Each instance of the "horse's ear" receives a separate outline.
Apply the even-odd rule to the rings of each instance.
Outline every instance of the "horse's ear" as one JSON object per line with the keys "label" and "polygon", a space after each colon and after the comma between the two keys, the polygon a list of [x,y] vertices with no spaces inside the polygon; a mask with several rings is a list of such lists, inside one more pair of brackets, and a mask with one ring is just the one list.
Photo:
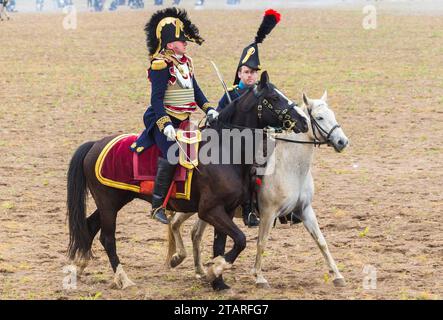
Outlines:
{"label": "horse's ear", "polygon": [[327,102],[327,90],[325,90],[323,96],[322,95],[321,100],[324,100],[322,101]]}
{"label": "horse's ear", "polygon": [[263,71],[261,74],[260,82],[260,86],[259,89],[263,89],[268,85],[269,81],[269,76],[267,72],[268,71]]}

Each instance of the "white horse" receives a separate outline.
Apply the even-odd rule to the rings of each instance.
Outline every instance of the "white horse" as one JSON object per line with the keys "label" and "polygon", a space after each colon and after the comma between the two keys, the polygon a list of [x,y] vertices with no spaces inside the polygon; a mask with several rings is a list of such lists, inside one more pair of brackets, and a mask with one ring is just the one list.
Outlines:
{"label": "white horse", "polygon": [[[260,222],[255,265],[252,271],[256,278],[256,285],[260,287],[268,287],[269,285],[262,273],[262,258],[271,229],[276,218],[288,215],[292,212],[299,218],[316,242],[325,258],[330,270],[334,275],[333,282],[335,286],[345,286],[345,281],[329,251],[327,244],[319,228],[315,213],[312,207],[314,188],[311,170],[314,148],[315,144],[327,144],[334,147],[337,152],[341,152],[348,144],[348,139],[336,121],[334,113],[327,105],[327,93],[325,92],[321,99],[310,99],[303,93],[303,110],[309,117],[309,129],[308,133],[292,134],[279,134],[274,137],[277,142],[266,168],[273,168],[274,174],[264,175],[258,196],[258,201],[260,212]],[[179,226],[193,214],[176,213],[170,223],[168,237],[169,243],[167,263],[173,267],[181,263],[186,256],[186,252],[181,237]],[[201,240],[207,224],[199,218],[192,229],[193,252],[196,275],[199,279],[206,275],[201,259]]]}
{"label": "white horse", "polygon": [[[330,272],[334,274],[333,282],[335,286],[344,286],[345,282],[337,267],[318,224],[316,216],[312,206],[314,191],[314,185],[311,170],[315,142],[322,142],[334,147],[337,152],[341,152],[348,144],[348,139],[338,124],[332,111],[327,104],[327,93],[325,92],[321,99],[311,100],[303,93],[303,111],[309,115],[310,121],[309,132],[301,134],[288,134],[283,137],[276,137],[277,143],[271,158],[274,166],[274,174],[264,176],[258,197],[260,212],[260,223],[256,259],[253,272],[256,277],[256,285],[262,287],[267,287],[268,283],[262,273],[262,263],[263,255],[272,226],[275,219],[293,212],[302,222],[319,247],[328,265]],[[290,141],[297,141],[295,144]]]}

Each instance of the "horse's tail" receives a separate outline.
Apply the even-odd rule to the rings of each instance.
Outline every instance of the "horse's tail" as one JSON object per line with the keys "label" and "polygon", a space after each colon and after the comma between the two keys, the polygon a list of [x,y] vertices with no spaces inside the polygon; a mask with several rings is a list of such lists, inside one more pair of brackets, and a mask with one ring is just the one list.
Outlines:
{"label": "horse's tail", "polygon": [[85,157],[95,143],[91,141],[83,144],[76,150],[70,162],[67,180],[67,214],[69,225],[69,239],[68,254],[70,259],[75,260],[73,259],[87,260],[91,258],[91,241],[86,218],[86,203],[87,189],[86,178],[83,169],[83,162]]}
{"label": "horse's tail", "polygon": [[176,251],[176,243],[175,238],[173,234],[172,225],[172,220],[167,226],[167,237],[168,247],[166,259],[165,263],[167,267],[171,267],[170,262],[172,257]]}

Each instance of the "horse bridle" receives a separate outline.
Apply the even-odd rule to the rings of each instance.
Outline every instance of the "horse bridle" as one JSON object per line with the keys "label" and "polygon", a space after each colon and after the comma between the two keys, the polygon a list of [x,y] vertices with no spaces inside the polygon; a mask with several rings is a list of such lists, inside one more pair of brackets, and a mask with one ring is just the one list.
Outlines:
{"label": "horse bridle", "polygon": [[[316,140],[320,141],[317,136],[315,128],[318,132],[325,140],[325,143],[330,144],[330,137],[334,130],[341,127],[338,123],[333,126],[328,133],[328,131],[327,131],[322,127],[320,125],[315,119],[312,115],[312,111],[308,110],[309,115],[311,120],[311,124],[314,137]],[[326,133],[326,138],[325,136]]]}
{"label": "horse bridle", "polygon": [[259,121],[261,122],[263,111],[263,107],[271,111],[278,120],[282,122],[282,128],[285,130],[291,130],[296,126],[297,120],[292,118],[288,112],[296,106],[294,103],[288,104],[288,108],[281,110],[276,108],[265,98],[261,98],[261,94],[258,91],[256,84],[253,89],[254,96],[259,99],[259,103],[257,107]]}
{"label": "horse bridle", "polygon": [[[258,91],[257,85],[253,85],[255,86],[251,88],[254,95],[259,101],[257,108],[258,113],[257,116],[260,124],[262,122],[263,112],[263,108],[270,110],[277,119],[282,122],[282,129],[289,130],[293,129],[297,122],[297,120],[292,118],[288,112],[297,105],[293,103],[292,104],[288,104],[288,108],[281,110],[275,108],[266,98],[262,97],[263,94]],[[231,124],[225,123],[217,119],[216,121],[222,124],[224,128],[233,129],[249,129],[255,132],[255,130],[263,130],[249,127]]]}

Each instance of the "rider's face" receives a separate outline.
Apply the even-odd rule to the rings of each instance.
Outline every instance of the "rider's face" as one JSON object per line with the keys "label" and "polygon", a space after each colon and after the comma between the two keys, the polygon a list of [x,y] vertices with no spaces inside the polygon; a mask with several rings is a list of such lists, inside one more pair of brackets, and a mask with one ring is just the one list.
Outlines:
{"label": "rider's face", "polygon": [[258,78],[258,71],[250,68],[246,66],[242,66],[238,72],[238,76],[243,83],[247,86],[252,86],[257,82]]}
{"label": "rider's face", "polygon": [[168,42],[167,47],[175,52],[175,54],[182,55],[186,53],[187,46],[187,42],[185,41],[175,41],[170,43],[169,44]]}

